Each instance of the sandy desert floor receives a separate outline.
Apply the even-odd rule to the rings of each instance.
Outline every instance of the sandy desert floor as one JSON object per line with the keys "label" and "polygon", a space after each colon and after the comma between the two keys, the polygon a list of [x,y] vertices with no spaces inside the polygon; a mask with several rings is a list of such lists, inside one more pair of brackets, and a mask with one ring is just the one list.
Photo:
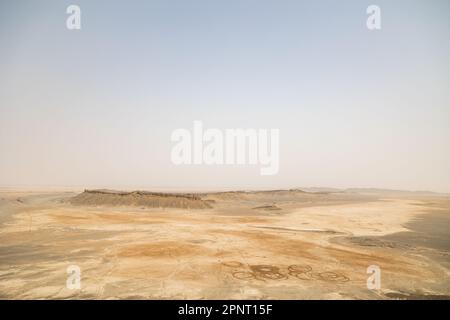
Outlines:
{"label": "sandy desert floor", "polygon": [[[40,191],[30,192],[3,190],[0,194],[0,298],[9,299],[373,299],[450,298],[450,197],[404,193],[307,193],[294,191],[209,193],[201,196],[213,206],[203,209],[173,208],[151,208],[140,206],[88,206],[71,204],[69,200],[78,193],[72,192]],[[381,289],[372,291],[367,288],[367,267],[377,264],[381,271]],[[68,289],[66,285],[69,265],[78,265],[81,271],[81,289]]]}

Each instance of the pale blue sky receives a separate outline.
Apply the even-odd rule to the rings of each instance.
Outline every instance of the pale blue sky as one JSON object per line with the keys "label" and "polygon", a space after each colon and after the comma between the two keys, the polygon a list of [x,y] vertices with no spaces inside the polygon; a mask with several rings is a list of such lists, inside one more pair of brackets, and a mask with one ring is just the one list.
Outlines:
{"label": "pale blue sky", "polygon": [[[277,188],[302,186],[371,187],[432,190],[450,192],[450,4],[448,0],[348,1],[188,1],[42,1],[0,0],[0,185],[46,185],[142,188]],[[277,176],[259,176],[259,166],[174,166],[170,160],[170,133],[177,128],[191,128],[193,120],[203,120],[205,127],[225,128],[280,128],[280,170]],[[369,31],[366,27],[366,7],[371,4],[380,5],[382,15],[382,31]],[[71,4],[80,5],[82,13],[82,29],[77,31],[66,30],[66,7]]]}

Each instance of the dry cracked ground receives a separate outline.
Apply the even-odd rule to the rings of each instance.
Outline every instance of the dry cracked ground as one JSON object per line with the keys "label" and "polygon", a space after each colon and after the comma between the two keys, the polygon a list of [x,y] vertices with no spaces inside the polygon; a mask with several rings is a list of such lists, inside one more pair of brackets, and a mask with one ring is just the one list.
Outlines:
{"label": "dry cracked ground", "polygon": [[[450,200],[449,196],[409,193],[356,191],[310,193],[297,190],[281,191],[204,193],[197,198],[207,205],[194,208],[177,199],[178,208],[160,207],[172,204],[167,199],[149,204],[139,198],[142,194],[134,192],[132,202],[108,201],[109,194],[98,194],[99,199],[74,192],[50,191],[22,191],[6,189],[0,192],[0,298],[7,299],[448,299],[450,295]],[[367,289],[367,268],[372,265],[379,266],[381,273],[380,289]],[[66,284],[68,278],[67,267],[77,265],[81,272],[81,289],[69,289]]]}

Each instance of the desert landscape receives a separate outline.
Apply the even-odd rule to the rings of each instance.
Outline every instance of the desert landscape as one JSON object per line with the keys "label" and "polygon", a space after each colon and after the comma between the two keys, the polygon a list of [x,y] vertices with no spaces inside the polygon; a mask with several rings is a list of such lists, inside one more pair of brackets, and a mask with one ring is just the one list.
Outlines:
{"label": "desert landscape", "polygon": [[[18,190],[3,188],[0,193],[0,298],[5,299],[450,299],[450,195],[442,194],[364,189],[300,189],[255,191],[202,192],[198,193],[96,190]],[[375,290],[367,288],[367,268],[372,265],[380,266],[382,286]],[[69,265],[79,266],[81,273],[81,289],[69,289],[66,285]]]}

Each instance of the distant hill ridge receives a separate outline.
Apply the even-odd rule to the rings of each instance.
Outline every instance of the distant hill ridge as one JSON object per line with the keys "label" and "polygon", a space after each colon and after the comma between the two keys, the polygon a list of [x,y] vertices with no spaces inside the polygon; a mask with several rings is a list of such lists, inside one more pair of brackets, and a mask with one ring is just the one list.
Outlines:
{"label": "distant hill ridge", "polygon": [[209,201],[202,200],[200,196],[196,194],[186,193],[166,193],[142,191],[133,191],[129,192],[100,189],[95,190],[86,190],[82,193],[70,199],[69,202],[74,205],[97,206],[133,206],[157,208],[162,208],[166,207],[170,208],[201,209],[210,208],[211,206]]}
{"label": "distant hill ridge", "polygon": [[123,191],[104,189],[85,189],[83,193],[96,194],[118,195],[122,196],[135,195],[149,196],[148,195],[152,196],[171,197],[176,197],[187,198],[197,200],[201,200],[199,194],[193,193],[176,193],[158,192],[144,191],[140,190],[132,191]]}

